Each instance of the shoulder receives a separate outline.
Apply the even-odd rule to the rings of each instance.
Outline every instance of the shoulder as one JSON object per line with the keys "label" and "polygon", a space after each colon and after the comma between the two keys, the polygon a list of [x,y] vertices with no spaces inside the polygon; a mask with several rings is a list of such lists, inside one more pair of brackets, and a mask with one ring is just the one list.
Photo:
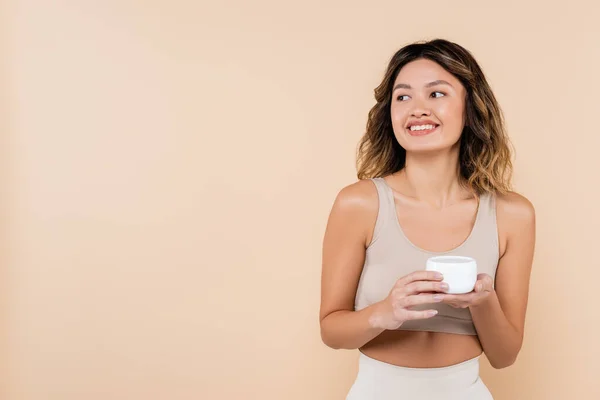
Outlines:
{"label": "shoulder", "polygon": [[508,192],[507,194],[496,194],[496,203],[497,225],[501,240],[506,244],[514,240],[527,242],[527,238],[535,237],[535,210],[533,204],[524,196],[515,192]]}
{"label": "shoulder", "polygon": [[535,208],[531,201],[521,194],[514,192],[509,192],[505,194],[496,194],[496,206],[498,217],[517,223],[532,223],[535,219]]}
{"label": "shoulder", "polygon": [[496,193],[496,203],[497,225],[500,242],[500,253],[502,258],[505,255],[508,248],[512,247],[513,242],[517,244],[517,248],[522,247],[533,247],[535,239],[535,210],[533,204],[524,196],[515,192],[509,192],[504,194]]}
{"label": "shoulder", "polygon": [[378,208],[378,194],[375,184],[369,179],[363,179],[348,185],[344,187],[338,192],[335,200],[334,207],[347,212],[367,211]]}
{"label": "shoulder", "polygon": [[340,229],[350,232],[358,232],[368,240],[370,231],[377,217],[379,207],[379,203],[377,189],[374,183],[369,179],[364,179],[348,185],[339,190],[330,213],[329,224],[333,229]]}

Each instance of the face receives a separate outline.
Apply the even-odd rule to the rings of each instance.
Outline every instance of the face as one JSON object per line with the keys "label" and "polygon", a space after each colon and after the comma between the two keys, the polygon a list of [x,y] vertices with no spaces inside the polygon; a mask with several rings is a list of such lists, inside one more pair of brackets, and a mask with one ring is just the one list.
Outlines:
{"label": "face", "polygon": [[451,148],[457,144],[464,126],[465,116],[465,102],[466,90],[459,80],[435,62],[427,59],[418,59],[407,64],[400,70],[393,87],[391,107],[391,114],[392,124],[395,136],[401,146],[408,152],[438,151]]}

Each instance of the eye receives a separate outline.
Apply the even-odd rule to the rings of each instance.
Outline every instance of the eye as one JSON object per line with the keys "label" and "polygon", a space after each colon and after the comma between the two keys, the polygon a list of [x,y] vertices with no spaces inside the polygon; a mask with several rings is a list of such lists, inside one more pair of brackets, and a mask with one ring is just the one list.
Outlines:
{"label": "eye", "polygon": [[400,101],[404,101],[403,98],[404,97],[408,97],[408,95],[399,95],[398,97],[397,95],[397,100]]}
{"label": "eye", "polygon": [[[432,93],[432,97],[435,97],[436,98],[445,96],[445,94],[441,92],[437,91],[436,91]],[[436,96],[436,94],[442,95],[440,96]]]}

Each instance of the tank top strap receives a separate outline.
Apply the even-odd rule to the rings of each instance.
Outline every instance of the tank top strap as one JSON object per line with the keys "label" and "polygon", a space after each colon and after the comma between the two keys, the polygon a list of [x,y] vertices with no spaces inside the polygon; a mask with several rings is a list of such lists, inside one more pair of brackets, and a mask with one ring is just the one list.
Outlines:
{"label": "tank top strap", "polygon": [[496,215],[496,195],[493,193],[485,193],[480,196],[478,214],[472,240],[477,243],[478,246],[488,246],[491,244],[494,248],[495,253],[498,249],[498,235]]}
{"label": "tank top strap", "polygon": [[491,227],[495,229],[496,221],[496,198],[495,194],[491,193],[485,193],[480,196],[479,204],[478,217],[478,223],[484,227]]}
{"label": "tank top strap", "polygon": [[371,243],[374,243],[379,237],[385,226],[396,218],[396,208],[393,193],[391,189],[384,180],[383,178],[378,177],[370,179],[375,185],[377,190],[379,201],[379,209]]}

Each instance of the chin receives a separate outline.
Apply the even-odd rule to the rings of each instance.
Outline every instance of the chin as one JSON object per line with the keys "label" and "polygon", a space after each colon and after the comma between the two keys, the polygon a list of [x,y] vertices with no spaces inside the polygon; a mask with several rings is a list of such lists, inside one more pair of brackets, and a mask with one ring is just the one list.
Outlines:
{"label": "chin", "polygon": [[439,152],[448,151],[459,147],[460,133],[451,135],[451,137],[443,132],[448,133],[448,130],[443,130],[442,126],[438,126],[431,131],[425,132],[417,132],[415,133],[403,128],[402,134],[396,136],[397,142],[408,152],[413,152],[417,153],[424,152]]}
{"label": "chin", "polygon": [[439,143],[400,143],[403,148],[409,153],[425,153],[440,152],[449,151],[453,149],[453,144],[447,144],[437,142]]}
{"label": "chin", "polygon": [[425,153],[451,151],[455,149],[458,150],[459,146],[459,137],[452,141],[442,140],[443,138],[438,135],[437,136],[425,137],[417,137],[401,138],[404,140],[398,141],[402,148],[403,148],[408,152],[421,153]]}

